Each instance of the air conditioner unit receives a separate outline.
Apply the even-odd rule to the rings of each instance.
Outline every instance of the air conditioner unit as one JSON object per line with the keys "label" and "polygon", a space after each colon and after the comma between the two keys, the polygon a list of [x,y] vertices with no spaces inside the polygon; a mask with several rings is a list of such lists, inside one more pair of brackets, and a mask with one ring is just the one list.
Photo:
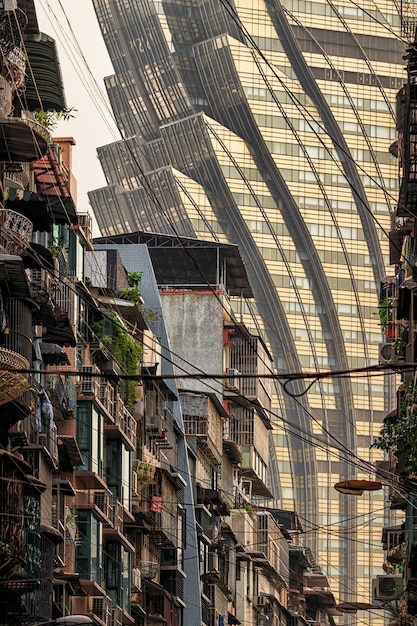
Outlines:
{"label": "air conditioner unit", "polygon": [[210,573],[219,572],[219,556],[217,551],[212,551],[214,552],[209,552],[209,569]]}
{"label": "air conditioner unit", "polygon": [[97,388],[98,379],[95,378],[95,375],[100,373],[99,369],[93,365],[84,365],[81,370],[80,393],[88,395],[94,394]]}
{"label": "air conditioner unit", "polygon": [[226,380],[226,384],[228,388],[239,391],[240,389],[240,373],[237,369],[233,368],[227,368],[226,372],[228,377]]}
{"label": "air conditioner unit", "polygon": [[390,601],[396,599],[404,590],[404,579],[402,575],[384,575],[372,580],[373,601]]}
{"label": "air conditioner unit", "polygon": [[138,495],[138,477],[136,472],[134,471],[132,471],[131,484],[131,489],[132,495]]}
{"label": "air conditioner unit", "polygon": [[131,574],[131,586],[132,590],[136,590],[140,591],[141,589],[141,573],[139,568],[133,568]]}
{"label": "air conditioner unit", "polygon": [[385,364],[391,362],[395,358],[396,354],[395,348],[395,344],[391,343],[379,343],[379,364]]}
{"label": "air conditioner unit", "polygon": [[103,622],[108,625],[110,619],[111,613],[111,605],[108,597],[90,597],[90,611]]}

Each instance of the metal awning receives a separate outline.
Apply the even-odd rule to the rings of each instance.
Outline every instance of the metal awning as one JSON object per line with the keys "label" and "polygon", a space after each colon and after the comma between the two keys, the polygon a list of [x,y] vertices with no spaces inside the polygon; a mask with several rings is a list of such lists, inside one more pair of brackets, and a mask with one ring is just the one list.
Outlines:
{"label": "metal awning", "polygon": [[22,259],[20,256],[15,255],[1,254],[0,252],[0,284],[5,284],[9,292],[13,294],[13,297],[23,299],[31,299],[31,293],[30,293]]}
{"label": "metal awning", "polygon": [[67,355],[60,345],[52,343],[46,342],[42,342],[40,346],[42,357],[43,362],[47,365],[71,365]]}
{"label": "metal awning", "polygon": [[45,198],[51,213],[53,223],[59,223],[78,224],[78,219],[74,203],[56,155],[54,147],[49,147],[47,153],[33,164],[33,169],[38,192]]}
{"label": "metal awning", "polygon": [[0,118],[0,162],[13,162],[30,163],[41,157],[47,152],[47,148],[50,138],[48,131],[35,121],[21,118],[9,118]]}
{"label": "metal awning", "polygon": [[9,188],[5,186],[5,208],[15,211],[26,217],[32,222],[34,231],[47,232],[51,232],[53,220],[48,209],[47,203],[44,197],[27,190],[23,191],[15,188]]}
{"label": "metal awning", "polygon": [[330,587],[328,579],[326,575],[322,573],[311,571],[313,572],[304,572],[303,577],[304,575],[304,580],[305,584],[312,589],[315,588],[324,589],[322,588],[326,588]]}
{"label": "metal awning", "polygon": [[[65,97],[61,72],[55,40],[43,33],[29,34],[24,36],[25,46],[25,52],[27,53],[31,71],[27,72],[27,76],[25,84],[25,101],[29,110],[53,110],[60,111],[66,108]],[[33,77],[35,79],[36,89],[34,84]]]}
{"label": "metal awning", "polygon": [[121,314],[123,318],[135,325],[138,328],[143,330],[148,329],[148,325],[145,320],[143,314],[136,304],[135,302],[120,298],[97,295],[95,300],[109,307],[110,310],[117,310]]}
{"label": "metal awning", "polygon": [[73,467],[79,467],[84,463],[76,438],[71,435],[59,435],[59,445],[63,446],[70,462]]}
{"label": "metal awning", "polygon": [[52,526],[44,524],[41,524],[41,531],[43,535],[47,537],[50,541],[56,545],[63,543],[64,539],[64,538],[61,532]]}

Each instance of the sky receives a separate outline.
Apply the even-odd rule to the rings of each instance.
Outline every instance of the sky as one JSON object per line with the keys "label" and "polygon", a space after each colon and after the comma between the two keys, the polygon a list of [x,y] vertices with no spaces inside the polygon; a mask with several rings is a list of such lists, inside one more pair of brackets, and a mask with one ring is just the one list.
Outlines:
{"label": "sky", "polygon": [[[73,136],[76,144],[73,148],[73,173],[77,181],[78,192],[77,209],[81,212],[91,211],[86,192],[105,186],[106,182],[96,154],[96,148],[119,139],[119,134],[112,120],[111,110],[105,95],[104,77],[114,73],[102,39],[91,0],[35,0],[37,14],[40,31],[50,35],[56,41],[63,78],[67,107],[77,109],[73,112],[74,118],[59,124],[53,134],[55,137],[64,136]],[[94,236],[99,235],[98,228],[94,227]]]}

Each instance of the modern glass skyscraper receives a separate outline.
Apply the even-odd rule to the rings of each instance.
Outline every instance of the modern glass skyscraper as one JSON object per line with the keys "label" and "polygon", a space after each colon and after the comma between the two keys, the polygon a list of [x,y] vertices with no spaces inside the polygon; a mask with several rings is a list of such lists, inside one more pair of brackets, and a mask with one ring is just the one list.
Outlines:
{"label": "modern glass skyscraper", "polygon": [[[115,71],[105,82],[123,140],[97,149],[109,186],[89,193],[102,235],[144,230],[239,243],[255,296],[253,302],[238,311],[245,323],[265,338],[280,373],[337,371],[368,366],[378,362],[378,345],[382,340],[378,309],[378,287],[386,273],[390,213],[397,201],[397,164],[388,149],[396,137],[394,114],[395,95],[406,79],[402,59],[406,45],[398,38],[399,19],[397,3],[347,0],[162,0],[92,0]],[[390,378],[361,375],[352,378],[337,376],[278,385],[274,411],[276,448],[280,470],[279,506],[298,510],[306,526],[306,542],[314,548],[338,598],[363,601],[369,596],[371,578],[382,573],[381,530],[385,520],[383,495],[360,499],[340,495],[332,486],[348,476],[370,477],[371,445],[384,415],[391,409]]]}

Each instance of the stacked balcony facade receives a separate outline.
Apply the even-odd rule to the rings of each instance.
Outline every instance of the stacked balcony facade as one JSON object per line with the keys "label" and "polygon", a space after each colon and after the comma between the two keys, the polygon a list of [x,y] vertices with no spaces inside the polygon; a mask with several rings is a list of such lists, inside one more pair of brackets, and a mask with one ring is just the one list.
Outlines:
{"label": "stacked balcony facade", "polygon": [[407,50],[407,80],[397,95],[397,140],[391,145],[391,153],[398,158],[400,185],[398,203],[393,217],[390,235],[390,260],[393,272],[381,282],[380,317],[385,341],[380,347],[380,363],[396,372],[400,383],[397,389],[395,407],[386,417],[376,445],[385,452],[385,459],[377,464],[377,478],[389,491],[391,514],[390,524],[383,528],[382,539],[384,554],[383,572],[372,581],[373,602],[377,607],[396,606],[398,611],[392,614],[391,624],[412,624],[417,614],[417,596],[416,591],[417,573],[416,562],[417,548],[415,504],[416,472],[417,467],[414,443],[417,425],[415,408],[416,386],[416,312],[417,300],[415,259],[416,255],[416,217],[417,213],[416,176],[416,163],[417,61],[414,41]]}
{"label": "stacked balcony facade", "polygon": [[[137,494],[134,498],[133,513],[148,535],[140,538],[140,560],[136,565],[144,588],[152,579],[178,591],[184,589],[184,601],[191,588],[198,593],[200,607],[193,623],[211,626],[226,623],[262,626],[268,623],[306,626],[310,620],[322,625],[333,624],[330,609],[336,606],[327,578],[322,574],[311,555],[301,557],[291,546],[300,544],[303,529],[296,514],[268,508],[277,486],[268,479],[266,468],[274,475],[274,460],[270,453],[271,417],[270,356],[264,342],[233,317],[228,291],[251,294],[237,248],[202,242],[179,239],[143,233],[132,233],[128,236],[102,238],[94,241],[98,253],[117,249],[130,272],[147,258],[152,263],[142,285],[148,302],[152,294],[146,280],[159,289],[151,304],[158,313],[157,334],[164,338],[165,350],[156,362],[146,363],[142,369],[144,389],[142,450],[140,459],[135,461]],[[160,537],[155,526],[157,508],[162,521],[166,499],[175,503],[175,492],[182,483],[171,471],[180,465],[180,456],[173,460],[172,436],[182,431],[186,439],[193,507],[181,506],[169,509]],[[198,570],[191,585],[187,573],[190,562],[182,549],[181,528],[188,543],[193,541],[193,516],[195,523]],[[200,277],[183,246],[189,246],[191,255],[197,248],[205,268],[213,279],[210,289],[200,283]],[[175,396],[171,387],[157,379],[160,370],[179,380]],[[151,607],[157,607],[157,590],[150,586],[153,596]],[[295,582],[291,572],[298,567],[299,576]],[[181,409],[181,426],[178,420],[178,402]],[[304,595],[310,586],[311,595],[307,600]],[[306,576],[314,568],[315,578]],[[306,599],[296,604],[295,596]],[[224,282],[216,282],[220,275]]]}

